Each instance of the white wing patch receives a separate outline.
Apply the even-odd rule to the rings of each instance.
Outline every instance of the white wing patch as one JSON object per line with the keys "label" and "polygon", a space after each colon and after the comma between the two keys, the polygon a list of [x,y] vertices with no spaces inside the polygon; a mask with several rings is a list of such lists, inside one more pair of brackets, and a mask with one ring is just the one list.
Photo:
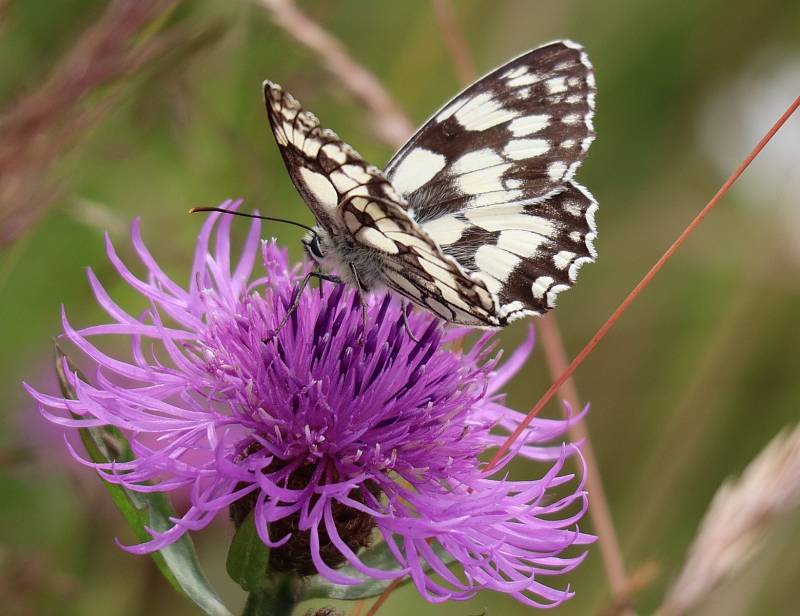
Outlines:
{"label": "white wing patch", "polygon": [[435,242],[441,246],[454,243],[460,239],[464,231],[471,227],[470,223],[461,220],[454,215],[447,215],[435,219],[423,225],[423,229],[428,233]]}
{"label": "white wing patch", "polygon": [[521,261],[520,257],[503,249],[496,245],[485,244],[476,251],[475,258],[475,262],[480,274],[485,278],[487,274],[495,281],[497,286],[493,289],[495,293],[499,293],[504,282],[509,278],[511,274]]}
{"label": "white wing patch", "polygon": [[567,269],[572,262],[576,255],[575,253],[567,250],[562,250],[564,251],[560,251],[554,255],[553,260],[556,268],[563,270]]}
{"label": "white wing patch", "polygon": [[[499,164],[497,165],[479,168],[459,176],[456,179],[455,184],[462,194],[469,195],[481,196],[485,194],[504,190],[503,179],[503,174],[510,166],[510,164]],[[474,199],[470,204],[476,205]]]}
{"label": "white wing patch", "polygon": [[545,217],[528,214],[523,205],[497,205],[465,211],[464,216],[469,222],[486,231],[496,231],[511,230],[530,231],[546,237],[552,237],[555,232],[554,222]]}
{"label": "white wing patch", "polygon": [[556,161],[547,166],[547,175],[553,182],[563,179],[568,169],[567,165],[562,161]]}
{"label": "white wing patch", "polygon": [[[477,171],[501,165],[505,160],[490,148],[485,148],[479,150],[467,152],[452,163],[451,172],[455,175],[461,176]],[[496,172],[496,175],[501,175],[502,172]]]}
{"label": "white wing patch", "polygon": [[532,285],[532,294],[535,299],[543,299],[545,294],[552,286],[554,282],[553,278],[549,276],[541,276],[534,281]]}
{"label": "white wing patch", "polygon": [[551,145],[549,141],[545,139],[512,139],[504,148],[504,152],[506,156],[514,160],[522,160],[537,157],[547,153],[550,149]]}
{"label": "white wing patch", "polygon": [[395,188],[402,193],[412,192],[427,182],[443,169],[447,161],[445,156],[419,147],[408,155],[396,169],[392,182]]}
{"label": "white wing patch", "polygon": [[539,233],[517,229],[509,229],[501,232],[497,240],[497,247],[505,251],[523,258],[528,258],[535,257],[549,237]]}
{"label": "white wing patch", "polygon": [[552,117],[548,114],[531,114],[531,115],[520,117],[510,122],[508,127],[512,134],[517,137],[534,134],[546,128],[550,123]]}
{"label": "white wing patch", "polygon": [[326,176],[301,166],[298,171],[300,177],[310,192],[311,192],[321,205],[331,210],[335,209],[338,203],[338,194],[332,183],[328,180]]}
{"label": "white wing patch", "polygon": [[501,102],[493,97],[491,93],[486,92],[473,96],[453,114],[457,122],[465,129],[469,131],[482,131],[512,119],[518,115],[515,111],[504,107]]}

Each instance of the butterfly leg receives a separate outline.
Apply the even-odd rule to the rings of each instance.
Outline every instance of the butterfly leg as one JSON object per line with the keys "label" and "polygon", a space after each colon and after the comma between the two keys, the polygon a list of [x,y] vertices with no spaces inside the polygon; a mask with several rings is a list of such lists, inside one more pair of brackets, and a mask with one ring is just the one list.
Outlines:
{"label": "butterfly leg", "polygon": [[419,340],[414,334],[410,327],[408,319],[408,311],[411,306],[410,302],[403,301],[401,305],[402,316],[405,330],[409,336],[414,342],[419,343]]}
{"label": "butterfly leg", "polygon": [[292,315],[297,309],[299,305],[302,293],[312,278],[316,278],[321,281],[327,281],[338,284],[343,284],[343,280],[337,276],[317,271],[312,271],[305,275],[295,292],[293,302],[282,319],[275,331],[270,335],[269,339],[275,338],[278,334],[288,322]]}
{"label": "butterfly leg", "polygon": [[366,304],[365,295],[366,291],[363,287],[356,269],[351,262],[349,265],[355,284],[361,306],[363,327],[359,342],[361,346],[364,344],[368,323],[367,302]]}

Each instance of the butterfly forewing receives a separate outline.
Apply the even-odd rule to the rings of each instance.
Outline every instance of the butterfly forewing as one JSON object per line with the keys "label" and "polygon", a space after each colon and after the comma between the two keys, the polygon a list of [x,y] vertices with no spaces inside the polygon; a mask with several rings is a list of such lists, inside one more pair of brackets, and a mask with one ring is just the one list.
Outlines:
{"label": "butterfly forewing", "polygon": [[574,174],[593,139],[594,77],[588,58],[580,46],[570,42],[555,42],[531,51],[498,68],[464,90],[429,119],[387,164],[386,175],[417,213],[417,220],[423,222],[448,212],[498,203],[538,200],[560,189]]}
{"label": "butterfly forewing", "polygon": [[338,206],[346,197],[359,194],[401,200],[379,168],[367,163],[353,148],[341,140],[334,131],[322,127],[314,114],[303,109],[299,102],[277,84],[265,80],[264,85],[264,98],[272,130],[290,176],[297,189],[312,209],[319,223],[328,231],[333,231],[340,226]]}

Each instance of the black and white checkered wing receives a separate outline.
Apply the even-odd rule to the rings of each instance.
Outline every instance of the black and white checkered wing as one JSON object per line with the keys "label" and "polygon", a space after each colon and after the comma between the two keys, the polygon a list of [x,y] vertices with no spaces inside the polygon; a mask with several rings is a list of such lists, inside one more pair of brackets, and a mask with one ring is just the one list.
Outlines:
{"label": "black and white checkered wing", "polygon": [[454,257],[445,254],[411,216],[404,202],[364,196],[353,196],[345,200],[340,208],[346,230],[363,246],[369,246],[379,251],[382,265],[383,284],[416,304],[433,312],[447,321],[463,325],[486,327],[496,327],[500,325],[497,296],[489,291],[486,282],[479,276],[471,275],[463,269]]}
{"label": "black and white checkered wing", "polygon": [[540,314],[553,307],[558,293],[571,286],[581,265],[594,259],[594,213],[598,206],[589,193],[572,180],[594,137],[593,120],[595,92],[594,74],[585,52],[574,42],[558,41],[527,52],[475,82],[437,112],[387,164],[386,175],[414,212],[416,220],[444,253],[455,258],[466,271],[476,274],[499,299],[498,315],[501,323],[529,314]]}
{"label": "black and white checkered wing", "polygon": [[264,85],[265,103],[271,127],[288,172],[296,188],[312,210],[319,224],[328,231],[337,234],[342,232],[339,205],[349,196],[359,194],[394,200],[402,200],[378,167],[369,164],[349,145],[341,140],[334,131],[322,127],[314,114],[303,109],[299,102],[279,85],[265,80]]}
{"label": "black and white checkered wing", "polygon": [[589,192],[574,181],[569,181],[563,190],[538,203],[497,205],[456,213],[447,221],[447,230],[437,226],[430,234],[445,253],[454,257],[465,270],[475,273],[499,299],[498,316],[503,323],[528,315],[539,315],[555,307],[558,294],[570,288],[576,280],[581,266],[595,260],[594,242],[596,231],[594,216],[598,206]]}

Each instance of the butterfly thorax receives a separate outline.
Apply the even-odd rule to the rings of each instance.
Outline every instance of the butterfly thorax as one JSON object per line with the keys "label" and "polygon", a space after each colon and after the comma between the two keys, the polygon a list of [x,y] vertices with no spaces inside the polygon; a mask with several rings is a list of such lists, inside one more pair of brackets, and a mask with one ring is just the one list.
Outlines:
{"label": "butterfly thorax", "polygon": [[325,269],[336,272],[343,281],[365,291],[372,291],[383,287],[382,281],[383,275],[383,261],[373,249],[368,248],[346,236],[332,234],[320,226],[316,226],[313,233],[307,234],[303,241],[304,247],[308,255],[317,263]]}

